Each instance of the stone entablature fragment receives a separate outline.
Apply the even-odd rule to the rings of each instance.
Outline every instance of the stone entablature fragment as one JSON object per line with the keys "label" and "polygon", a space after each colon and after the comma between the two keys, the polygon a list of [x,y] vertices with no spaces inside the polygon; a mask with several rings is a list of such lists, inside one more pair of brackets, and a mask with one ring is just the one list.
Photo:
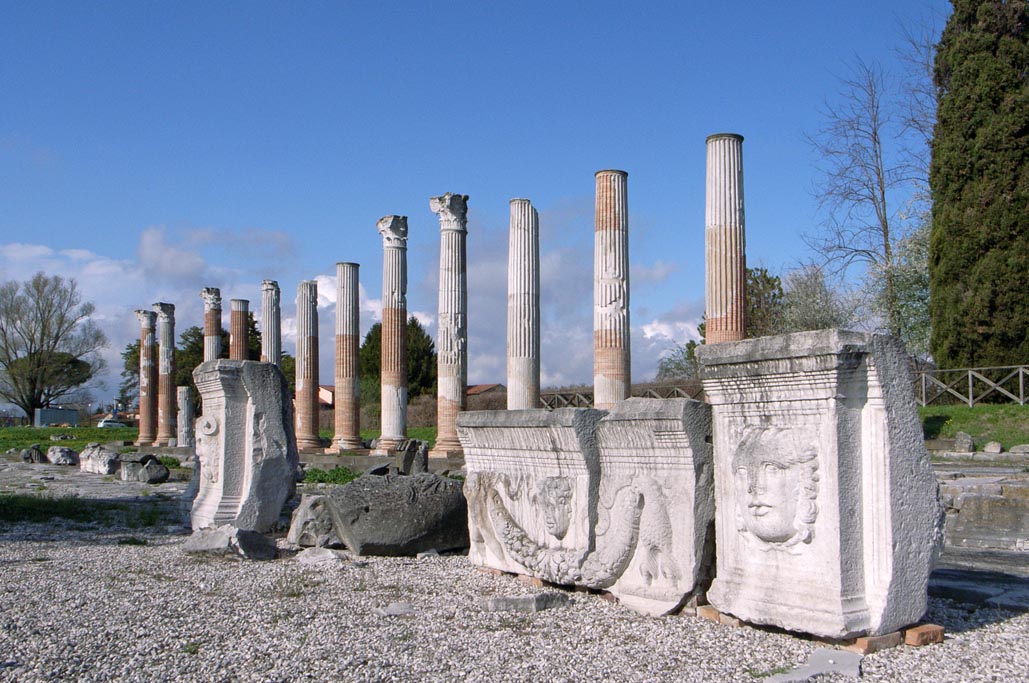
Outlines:
{"label": "stone entablature fragment", "polygon": [[942,539],[942,509],[914,403],[906,354],[896,338],[836,330],[824,330],[698,347],[705,391],[713,408],[717,555],[717,575],[707,596],[713,606],[744,620],[832,638],[888,633],[918,621],[926,610],[928,578]]}
{"label": "stone entablature fragment", "polygon": [[709,406],[689,399],[627,399],[607,411],[570,408],[556,410],[482,411],[464,413],[457,419],[467,470],[465,492],[469,508],[470,561],[476,565],[535,576],[554,583],[608,590],[633,609],[648,614],[664,614],[680,607],[695,590],[710,560],[705,555],[705,543],[713,515]]}

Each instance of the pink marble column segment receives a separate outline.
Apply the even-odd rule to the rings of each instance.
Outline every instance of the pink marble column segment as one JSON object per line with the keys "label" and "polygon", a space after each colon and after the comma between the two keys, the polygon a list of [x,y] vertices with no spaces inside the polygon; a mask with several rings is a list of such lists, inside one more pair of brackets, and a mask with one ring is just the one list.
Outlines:
{"label": "pink marble column segment", "polygon": [[746,273],[744,205],[742,150],[743,137],[737,134],[723,133],[707,137],[706,216],[705,236],[706,256],[706,331],[705,342],[709,344],[745,339],[746,317]]}
{"label": "pink marble column segment", "polygon": [[156,335],[156,313],[150,310],[136,310],[135,314],[140,323],[139,413],[139,431],[136,445],[143,446],[153,445],[156,439],[157,411],[158,371]]}
{"label": "pink marble column segment", "polygon": [[318,341],[317,282],[312,280],[299,283],[296,303],[297,317],[296,374],[296,439],[298,448],[318,448],[321,444],[319,436],[319,406],[318,402],[319,380],[319,350]]}
{"label": "pink marble column segment", "polygon": [[363,448],[360,432],[359,361],[360,335],[359,328],[359,263],[337,263],[336,333],[335,338],[335,388],[334,411],[335,424],[334,445],[341,450],[353,450]]}
{"label": "pink marble column segment", "polygon": [[383,239],[384,260],[383,267],[381,354],[381,434],[375,454],[390,454],[406,436],[406,419],[408,388],[407,377],[407,346],[406,341],[407,309],[406,305],[407,265],[406,260],[408,225],[406,216],[388,215],[377,221],[377,228]]}
{"label": "pink marble column segment", "polygon": [[618,170],[604,170],[596,173],[594,294],[594,408],[605,409],[629,397],[631,384],[628,231],[627,172]]}
{"label": "pink marble column segment", "polygon": [[216,360],[221,356],[222,308],[222,301],[219,288],[207,287],[201,290],[200,295],[204,302],[204,353],[203,358],[204,362]]}
{"label": "pink marble column segment", "polygon": [[157,328],[159,345],[158,354],[157,434],[153,445],[160,446],[168,446],[177,437],[176,430],[177,421],[176,416],[177,404],[175,378],[174,342],[175,336],[175,305],[161,302],[152,305],[157,317]]}
{"label": "pink marble column segment", "polygon": [[229,356],[231,360],[248,360],[249,341],[249,300],[233,299],[230,302],[230,327]]}

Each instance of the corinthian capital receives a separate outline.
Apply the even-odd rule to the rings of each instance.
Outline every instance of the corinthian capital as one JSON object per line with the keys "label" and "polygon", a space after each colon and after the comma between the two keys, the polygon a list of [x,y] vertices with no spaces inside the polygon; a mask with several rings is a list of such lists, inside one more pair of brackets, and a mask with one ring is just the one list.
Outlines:
{"label": "corinthian capital", "polygon": [[430,198],[430,209],[439,216],[442,230],[456,230],[465,231],[467,220],[467,206],[468,196],[448,192],[444,196]]}
{"label": "corinthian capital", "polygon": [[408,232],[407,216],[388,215],[380,219],[377,223],[377,230],[382,235],[384,247],[395,247],[406,248],[406,244]]}

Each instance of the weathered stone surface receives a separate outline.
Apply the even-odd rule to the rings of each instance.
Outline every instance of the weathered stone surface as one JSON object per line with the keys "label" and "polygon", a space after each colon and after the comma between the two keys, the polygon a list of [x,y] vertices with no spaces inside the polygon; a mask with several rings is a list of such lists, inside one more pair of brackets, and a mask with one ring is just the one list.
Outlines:
{"label": "weathered stone surface", "polygon": [[380,391],[381,411],[381,435],[376,444],[375,453],[381,455],[390,455],[398,443],[406,436],[407,418],[406,414],[408,401],[406,328],[407,322],[407,249],[408,227],[406,216],[388,215],[377,221],[377,229],[383,240],[381,359]]}
{"label": "weathered stone surface", "polygon": [[696,590],[710,559],[709,528],[713,513],[709,407],[687,399],[627,399],[608,411],[577,409],[469,412],[458,420],[468,474],[464,490],[469,502],[470,561],[476,565],[534,577],[552,583],[608,590],[631,608],[647,614],[664,614],[677,608]]}
{"label": "weathered stone surface", "polygon": [[1003,451],[1002,444],[996,441],[990,441],[985,444],[982,449],[983,453],[998,454]]}
{"label": "weathered stone surface", "polygon": [[49,461],[41,449],[40,444],[33,444],[27,449],[23,449],[20,453],[21,462],[41,464]]}
{"label": "weathered stone surface", "polygon": [[114,474],[119,470],[121,461],[118,453],[97,443],[89,443],[79,455],[81,471],[100,474]]}
{"label": "weathered stone surface", "polygon": [[200,485],[192,509],[192,528],[197,529],[217,524],[230,524],[241,529],[268,531],[276,524],[284,502],[294,493],[299,470],[298,454],[293,429],[292,402],[285,379],[277,366],[265,363],[221,359],[200,365],[194,372],[194,379],[203,401],[203,415],[197,422],[197,454],[200,465]]}
{"label": "weathered stone surface", "polygon": [[706,344],[743,340],[745,334],[746,292],[745,223],[742,144],[744,138],[738,134],[722,133],[707,137],[705,229],[706,279]]}
{"label": "weathered stone surface", "polygon": [[1029,454],[1029,444],[1021,444],[1013,446],[1009,449],[1009,453],[1016,454]]}
{"label": "weathered stone surface", "polygon": [[296,559],[297,563],[303,565],[313,566],[321,568],[335,567],[344,563],[344,556],[341,551],[336,551],[323,547],[309,547],[297,554]]}
{"label": "weathered stone surface", "polygon": [[396,469],[402,474],[410,475],[428,472],[428,459],[429,453],[428,442],[414,439],[410,439],[401,442],[394,457]]}
{"label": "weathered stone surface", "polygon": [[975,451],[975,446],[973,438],[969,434],[962,432],[957,432],[954,441],[954,451],[961,453],[971,453]]}
{"label": "weathered stone surface", "polygon": [[123,454],[119,457],[121,461],[120,470],[120,477],[122,481],[137,481],[148,484],[156,484],[163,483],[168,480],[170,473],[167,467],[163,465],[155,455],[151,454],[135,453],[137,454]]}
{"label": "weathered stone surface", "polygon": [[713,606],[745,620],[833,638],[885,634],[917,621],[925,613],[928,577],[942,543],[942,508],[911,391],[911,377],[902,345],[894,338],[834,330],[824,330],[699,347],[705,391],[714,411],[717,575],[707,596]]}
{"label": "weathered stone surface", "polygon": [[538,214],[529,200],[516,198],[510,201],[510,225],[508,263],[507,355],[507,406],[509,410],[540,408],[540,286],[539,221]]}
{"label": "weathered stone surface", "polygon": [[594,270],[594,405],[598,408],[608,408],[630,396],[631,376],[630,331],[630,296],[629,281],[627,172],[619,170],[604,170],[596,172]]}
{"label": "weathered stone surface", "polygon": [[460,482],[429,473],[414,475],[363,476],[328,493],[329,507],[335,531],[346,547],[356,555],[414,555],[427,549],[447,550],[468,547],[468,531],[466,505]]}
{"label": "weathered stone surface", "polygon": [[52,446],[47,449],[46,459],[51,463],[57,465],[79,465],[79,460],[78,453],[71,448],[60,446]]}
{"label": "weathered stone surface", "polygon": [[860,678],[863,655],[855,652],[849,652],[831,648],[817,648],[810,656],[806,663],[788,672],[774,675],[764,679],[764,683],[801,683],[815,677],[832,673],[838,673],[855,678]]}
{"label": "weathered stone surface", "polygon": [[229,524],[198,529],[183,543],[183,553],[220,557],[236,557],[249,560],[272,560],[278,555],[275,541],[256,531],[237,528]]}
{"label": "weathered stone surface", "polygon": [[568,605],[571,601],[567,594],[554,591],[525,596],[494,596],[486,598],[482,601],[482,606],[485,611],[501,611],[536,612]]}
{"label": "weathered stone surface", "polygon": [[304,494],[292,517],[291,524],[287,537],[287,541],[292,544],[304,547],[339,547],[343,545],[333,528],[332,517],[328,507],[329,499],[327,495],[313,494]]}

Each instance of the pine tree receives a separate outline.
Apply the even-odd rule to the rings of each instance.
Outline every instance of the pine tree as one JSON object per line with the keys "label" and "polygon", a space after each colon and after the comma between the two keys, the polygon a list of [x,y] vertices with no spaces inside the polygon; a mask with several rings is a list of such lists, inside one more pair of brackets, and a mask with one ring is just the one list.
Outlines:
{"label": "pine tree", "polygon": [[953,0],[954,9],[936,50],[935,77],[939,101],[929,182],[933,197],[933,223],[930,243],[931,351],[939,367],[965,367],[1029,363],[1029,41],[1029,2],[1009,0]]}

